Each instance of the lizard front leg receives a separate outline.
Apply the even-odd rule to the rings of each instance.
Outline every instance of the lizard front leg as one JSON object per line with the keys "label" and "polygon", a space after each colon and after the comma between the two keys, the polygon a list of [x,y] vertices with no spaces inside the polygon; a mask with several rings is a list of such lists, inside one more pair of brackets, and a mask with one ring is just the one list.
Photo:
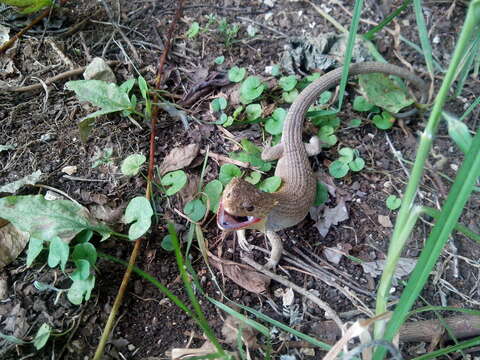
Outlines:
{"label": "lizard front leg", "polygon": [[265,264],[265,268],[274,270],[278,264],[279,261],[282,255],[283,247],[282,241],[279,235],[275,232],[270,230],[266,230],[265,233],[271,245],[271,250],[270,257],[266,265]]}

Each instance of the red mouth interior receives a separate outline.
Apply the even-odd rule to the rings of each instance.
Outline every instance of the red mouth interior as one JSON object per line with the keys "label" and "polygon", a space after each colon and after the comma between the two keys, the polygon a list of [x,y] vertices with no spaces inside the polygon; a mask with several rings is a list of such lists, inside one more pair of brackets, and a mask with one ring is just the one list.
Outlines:
{"label": "red mouth interior", "polygon": [[217,224],[220,229],[225,230],[237,230],[249,227],[250,226],[261,221],[261,219],[253,216],[235,216],[228,213],[224,208],[222,202],[220,202],[219,207],[217,214]]}

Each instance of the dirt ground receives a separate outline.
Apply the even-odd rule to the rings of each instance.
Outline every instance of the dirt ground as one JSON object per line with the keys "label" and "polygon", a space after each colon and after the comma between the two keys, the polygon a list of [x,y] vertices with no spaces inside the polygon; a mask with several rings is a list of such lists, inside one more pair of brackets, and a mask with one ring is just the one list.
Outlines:
{"label": "dirt ground", "polygon": [[[325,249],[339,246],[353,256],[365,261],[384,260],[392,230],[386,219],[394,222],[396,212],[389,211],[384,202],[389,194],[400,195],[408,179],[391,146],[410,162],[414,157],[419,135],[426,121],[418,115],[397,124],[387,132],[378,129],[361,113],[353,112],[350,106],[357,89],[349,85],[342,115],[343,125],[337,133],[339,143],[311,160],[317,175],[336,189],[325,205],[332,208],[345,200],[348,217],[322,237],[309,217],[297,226],[280,233],[287,250],[294,253],[296,249],[319,257],[323,268],[347,282],[358,301],[354,302],[337,289],[282,262],[291,281],[316,293],[347,321],[356,319],[363,308],[375,309],[374,295],[379,279],[364,271],[359,264],[344,256],[338,265],[331,265],[324,253]],[[15,144],[14,150],[0,152],[0,185],[14,181],[39,169],[44,174],[40,183],[62,191],[85,206],[106,205],[113,209],[123,208],[132,197],[144,195],[146,182],[140,177],[124,177],[119,170],[121,160],[134,152],[148,155],[150,128],[144,123],[141,129],[119,115],[108,115],[98,119],[86,144],[80,141],[77,120],[95,109],[78,101],[72,92],[64,89],[64,82],[79,77],[57,81],[46,90],[19,92],[0,90],[0,145]],[[119,62],[112,66],[119,83],[137,75],[136,69],[152,84],[157,66],[176,7],[177,1],[107,1],[110,15],[101,2],[84,1],[67,2],[65,9],[29,31],[8,55],[9,65],[4,57],[0,71],[0,85],[14,87],[34,84],[63,72],[87,65],[94,56]],[[306,38],[339,31],[308,2],[280,0],[250,1],[190,1],[186,2],[166,66],[164,87],[173,101],[178,101],[193,87],[215,71],[225,71],[234,66],[246,67],[249,74],[264,75],[265,67],[279,63],[285,46],[292,37]],[[30,269],[25,266],[26,254],[22,255],[0,272],[8,284],[5,298],[0,301],[0,332],[28,339],[34,336],[40,324],[48,322],[56,334],[40,352],[31,345],[14,345],[0,340],[0,359],[88,359],[93,355],[123,275],[124,267],[101,259],[98,264],[97,282],[90,301],[77,307],[52,291],[40,291],[32,285],[35,280],[64,289],[70,282],[61,271],[49,269],[41,258]],[[105,359],[164,359],[171,348],[198,347],[203,343],[202,332],[193,321],[149,283],[133,275],[106,351]],[[480,307],[479,264],[480,246],[456,233],[440,261],[417,306],[436,305],[470,308]],[[318,324],[325,320],[325,314],[317,307],[296,293],[294,299],[296,315],[283,311],[281,292],[286,288],[273,281],[268,294],[258,295],[243,289],[215,270],[215,282],[194,242],[191,261],[207,294],[224,303],[227,298],[262,312],[303,332],[319,337]],[[178,120],[161,111],[156,147],[157,164],[174,147],[195,143],[202,149],[223,155],[237,149],[212,122],[209,103],[224,87],[209,91],[184,109],[199,121],[190,121],[188,129]],[[166,234],[166,220],[176,222],[182,240],[186,238],[188,223],[173,210],[183,209],[184,197],[176,195],[167,202],[161,197],[155,197],[159,215],[151,233],[143,240],[138,266],[153,275],[183,300],[187,300],[173,254],[162,249],[160,241]],[[424,79],[429,80],[423,56],[398,39],[398,34],[419,45],[414,10],[410,7],[377,36],[374,43],[388,62],[409,67]],[[464,2],[424,1],[424,11],[436,60],[446,69],[466,12]],[[434,208],[443,203],[450,184],[441,174],[453,178],[462,160],[461,153],[450,140],[442,122],[418,201]],[[330,178],[326,170],[329,163],[338,157],[338,149],[345,146],[358,149],[367,163],[365,169],[339,180]],[[212,217],[201,227],[214,255],[239,262],[238,248],[232,236],[224,237]],[[273,335],[274,358],[288,354],[298,359],[321,359],[322,351],[298,345],[297,339],[278,330]],[[189,40],[184,34],[194,20],[205,28],[210,14],[240,27],[230,46],[214,27]],[[358,33],[366,32],[399,5],[400,1],[378,1],[366,0]],[[461,95],[448,103],[447,110],[459,115],[480,95],[480,82],[470,76]],[[351,1],[314,2],[344,27],[350,25],[352,6]],[[403,257],[417,258],[432,224],[420,221]],[[200,295],[202,309],[217,335],[222,338],[221,329],[227,315]],[[127,261],[132,245],[118,238],[101,243],[95,241],[99,250]],[[463,224],[479,233],[480,203],[478,193],[469,201],[461,219]],[[11,28],[11,36],[31,20],[5,9],[0,12],[0,24]],[[259,146],[263,141],[257,124],[227,128],[236,137],[246,136]],[[426,352],[429,344],[413,343],[400,347],[407,359]],[[113,148],[112,163],[93,168],[92,163],[99,151]],[[220,163],[209,158],[205,181],[217,179]],[[203,155],[185,170],[193,180],[200,175]],[[478,128],[479,109],[475,109],[466,122],[470,129]],[[256,245],[267,246],[262,234],[252,233],[248,236]],[[68,165],[77,167],[76,173],[68,178],[61,169]],[[354,117],[363,119],[362,126],[355,128],[346,125]],[[397,300],[403,286],[397,284],[391,299]],[[39,192],[38,187],[21,190],[23,194]],[[248,27],[257,29],[254,38],[247,34]],[[225,56],[224,64],[217,65],[213,60]],[[435,79],[435,90],[442,79],[439,74]],[[117,221],[116,231],[127,231]],[[416,319],[433,317],[427,313]],[[258,251],[255,259],[263,261]]]}

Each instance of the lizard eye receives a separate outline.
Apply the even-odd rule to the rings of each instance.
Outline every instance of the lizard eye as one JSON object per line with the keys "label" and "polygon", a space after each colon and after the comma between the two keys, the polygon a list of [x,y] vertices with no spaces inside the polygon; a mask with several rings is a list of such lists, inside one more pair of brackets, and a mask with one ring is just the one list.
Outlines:
{"label": "lizard eye", "polygon": [[255,207],[252,205],[246,205],[245,208],[245,210],[250,212],[253,211],[254,211]]}

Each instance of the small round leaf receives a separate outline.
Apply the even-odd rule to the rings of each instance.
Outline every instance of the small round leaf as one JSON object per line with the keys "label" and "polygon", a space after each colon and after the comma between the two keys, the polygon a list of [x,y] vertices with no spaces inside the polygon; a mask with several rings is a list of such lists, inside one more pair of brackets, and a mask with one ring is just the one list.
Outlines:
{"label": "small round leaf", "polygon": [[140,169],[142,164],[146,161],[146,157],[144,155],[140,154],[133,154],[128,156],[128,157],[124,159],[121,165],[121,171],[124,175],[128,176],[132,176],[137,175]]}
{"label": "small round leaf", "polygon": [[161,242],[161,246],[164,250],[169,251],[173,251],[174,249],[174,247],[171,235],[168,234],[163,238]]}
{"label": "small round leaf", "polygon": [[177,171],[170,172],[164,175],[161,180],[161,185],[168,187],[165,192],[167,196],[173,195],[179,191],[184,187],[187,182],[187,177],[186,173],[182,170],[175,170]]}
{"label": "small round leaf", "polygon": [[270,118],[268,118],[265,124],[265,130],[269,133],[273,135],[277,135],[282,133],[283,129],[284,120],[286,116],[287,113],[285,109],[281,108],[280,108],[275,109],[275,110]]}
{"label": "small round leaf", "polygon": [[333,162],[332,162],[329,167],[329,171],[330,175],[336,178],[341,178],[345,176],[348,172],[349,170],[349,166],[341,161],[337,160]]}
{"label": "small round leaf", "polygon": [[184,208],[184,211],[185,215],[193,221],[196,222],[200,221],[204,216],[206,211],[206,208],[202,201],[198,199],[194,199],[194,200],[187,202]]}
{"label": "small round leaf", "polygon": [[297,83],[297,80],[294,74],[289,76],[281,77],[279,80],[279,85],[284,91],[289,92],[294,89]]}
{"label": "small round leaf", "polygon": [[246,74],[246,69],[244,68],[240,68],[236,66],[235,66],[231,68],[228,73],[228,79],[233,82],[237,83],[242,81],[244,78]]}
{"label": "small round leaf", "polygon": [[265,192],[273,193],[274,192],[280,187],[282,181],[280,177],[278,176],[273,176],[263,180],[258,186],[259,189]]}
{"label": "small round leaf", "polygon": [[249,104],[246,108],[245,110],[247,117],[248,120],[251,121],[258,119],[262,114],[262,108],[260,104]]}
{"label": "small round leaf", "polygon": [[356,172],[360,171],[364,168],[365,164],[365,162],[363,158],[357,157],[352,161],[348,163],[348,165],[352,171]]}
{"label": "small round leaf", "polygon": [[240,168],[233,164],[225,164],[220,167],[219,177],[219,181],[224,185],[228,184],[231,180],[232,178],[241,176],[242,172],[241,172]]}
{"label": "small round leaf", "polygon": [[389,195],[386,200],[386,204],[389,210],[394,210],[398,209],[401,205],[402,200],[396,196],[394,195]]}
{"label": "small round leaf", "polygon": [[134,197],[129,203],[125,211],[124,219],[126,224],[132,223],[130,226],[128,236],[131,241],[138,239],[140,237],[147,232],[151,225],[151,218],[153,214],[153,210],[149,201],[144,197]]}

